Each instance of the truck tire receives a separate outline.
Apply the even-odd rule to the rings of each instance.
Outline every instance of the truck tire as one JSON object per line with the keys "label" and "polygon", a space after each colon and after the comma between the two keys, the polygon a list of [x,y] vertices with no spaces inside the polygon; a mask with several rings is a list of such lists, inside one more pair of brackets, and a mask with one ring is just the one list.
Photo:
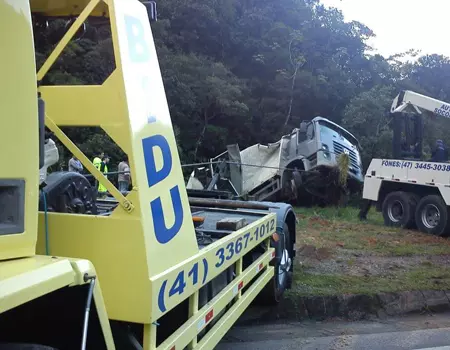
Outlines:
{"label": "truck tire", "polygon": [[406,228],[412,229],[416,229],[417,227],[415,218],[415,214],[417,206],[421,198],[419,195],[412,193],[407,193],[410,197],[411,212],[413,216],[412,221],[408,227]]}
{"label": "truck tire", "polygon": [[34,344],[24,344],[10,343],[8,344],[0,344],[0,350],[58,350],[55,348],[51,347],[42,345]]}
{"label": "truck tire", "polygon": [[275,268],[274,276],[257,297],[257,303],[264,305],[273,305],[278,303],[281,299],[286,289],[290,289],[292,282],[292,276],[291,267],[293,263],[291,254],[292,246],[289,228],[285,222],[283,229],[283,235],[280,235],[280,240],[274,243],[276,258],[269,264]]}
{"label": "truck tire", "polygon": [[413,228],[415,223],[415,211],[417,204],[418,196],[414,194],[401,191],[397,191],[388,194],[384,200],[382,206],[382,211],[385,225],[388,226],[406,228]]}
{"label": "truck tire", "polygon": [[429,195],[422,198],[418,203],[415,214],[415,219],[417,227],[421,232],[432,234],[438,236],[447,236],[449,231],[449,209],[440,195]]}

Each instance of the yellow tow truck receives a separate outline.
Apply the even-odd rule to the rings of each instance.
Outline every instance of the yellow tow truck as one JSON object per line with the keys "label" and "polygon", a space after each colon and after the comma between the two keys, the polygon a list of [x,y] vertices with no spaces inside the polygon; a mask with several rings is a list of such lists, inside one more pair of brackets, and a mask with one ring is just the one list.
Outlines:
{"label": "yellow tow truck", "polygon": [[[212,349],[256,297],[265,302],[277,302],[290,283],[293,265],[296,220],[292,208],[287,204],[191,199],[187,195],[149,20],[156,15],[154,3],[127,0],[0,0],[0,111],[1,115],[0,140],[0,336],[0,349],[146,349]],[[87,20],[110,23],[115,62],[115,69],[102,85],[45,86],[45,77],[72,38]],[[100,126],[129,157],[133,189],[124,195],[99,171],[61,129],[67,126]],[[46,173],[47,166],[56,159],[53,137],[57,138],[112,195],[116,204],[108,211],[99,213],[95,192],[86,177],[78,173],[62,172]],[[46,30],[46,25],[35,25],[35,20],[44,23],[63,18],[71,25],[37,72],[35,63],[34,30]]]}

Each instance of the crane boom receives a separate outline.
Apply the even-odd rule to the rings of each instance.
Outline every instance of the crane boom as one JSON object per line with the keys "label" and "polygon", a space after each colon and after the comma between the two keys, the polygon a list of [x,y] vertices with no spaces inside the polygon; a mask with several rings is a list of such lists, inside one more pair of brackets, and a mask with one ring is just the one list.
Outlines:
{"label": "crane boom", "polygon": [[438,115],[448,118],[450,118],[450,104],[412,91],[406,90],[402,90],[396,97],[393,101],[391,108],[391,113],[395,113],[406,112],[408,109],[408,107],[412,107],[415,113],[422,114],[422,110],[426,110]]}

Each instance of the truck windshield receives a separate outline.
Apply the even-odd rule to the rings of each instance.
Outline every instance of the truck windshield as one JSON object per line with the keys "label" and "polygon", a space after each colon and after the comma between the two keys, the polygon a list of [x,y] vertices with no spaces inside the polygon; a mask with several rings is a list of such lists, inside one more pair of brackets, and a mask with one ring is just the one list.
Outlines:
{"label": "truck windshield", "polygon": [[349,143],[356,147],[358,147],[358,141],[350,134],[343,129],[340,128],[332,124],[325,121],[319,121],[319,125],[321,140],[324,140],[329,139],[333,137],[333,135],[337,136],[338,135],[343,138]]}

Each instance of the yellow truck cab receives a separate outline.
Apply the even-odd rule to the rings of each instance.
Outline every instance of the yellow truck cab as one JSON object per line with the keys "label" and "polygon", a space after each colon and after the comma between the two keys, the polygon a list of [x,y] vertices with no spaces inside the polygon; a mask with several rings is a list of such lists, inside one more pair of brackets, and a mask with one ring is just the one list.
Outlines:
{"label": "yellow truck cab", "polygon": [[[156,13],[153,2],[148,7],[136,0],[0,0],[1,96],[0,160],[3,165],[0,171],[0,349],[181,349],[212,349],[256,297],[263,302],[277,302],[290,284],[293,267],[296,222],[292,207],[282,203],[256,203],[188,198],[149,20]],[[115,69],[101,85],[49,85],[46,76],[70,41],[87,20],[92,25],[109,23],[113,48]],[[123,194],[100,172],[60,127],[99,127],[128,155],[133,185],[131,192]],[[69,150],[110,194],[109,206],[100,208],[94,188],[83,174],[69,172],[55,172],[41,178],[38,171],[47,167],[53,138]],[[56,19],[67,19],[67,31],[41,66],[36,69],[34,39],[37,30],[45,30],[47,23]]]}

